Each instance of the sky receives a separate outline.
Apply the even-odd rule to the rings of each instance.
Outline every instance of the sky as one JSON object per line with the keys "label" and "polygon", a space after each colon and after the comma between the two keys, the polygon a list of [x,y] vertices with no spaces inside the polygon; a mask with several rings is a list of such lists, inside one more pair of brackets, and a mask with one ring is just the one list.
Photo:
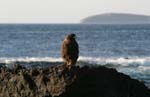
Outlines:
{"label": "sky", "polygon": [[120,13],[130,13],[139,14],[150,15],[150,0],[0,0],[0,23],[78,23],[83,19],[89,16],[96,15],[104,13],[113,13],[111,12]]}

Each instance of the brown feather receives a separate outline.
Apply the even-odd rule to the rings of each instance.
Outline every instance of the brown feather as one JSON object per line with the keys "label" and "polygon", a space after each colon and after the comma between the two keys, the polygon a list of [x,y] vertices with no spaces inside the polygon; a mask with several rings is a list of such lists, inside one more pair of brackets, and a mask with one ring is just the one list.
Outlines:
{"label": "brown feather", "polygon": [[62,43],[61,50],[62,57],[65,63],[65,64],[70,66],[71,64],[71,66],[76,64],[79,54],[79,51],[78,44],[75,39],[76,38],[69,36],[72,34],[68,34],[70,35],[67,35],[64,39]]}

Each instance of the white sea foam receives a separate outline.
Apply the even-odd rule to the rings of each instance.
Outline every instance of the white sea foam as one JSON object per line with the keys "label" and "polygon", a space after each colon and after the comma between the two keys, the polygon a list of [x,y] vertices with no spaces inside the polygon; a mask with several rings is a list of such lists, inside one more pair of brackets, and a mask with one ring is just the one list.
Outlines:
{"label": "white sea foam", "polygon": [[[118,64],[122,66],[127,66],[131,65],[132,66],[136,65],[137,67],[137,65],[144,66],[150,66],[150,57],[143,57],[141,58],[137,57],[129,58],[111,58],[95,57],[88,57],[80,56],[79,59],[79,61],[87,62],[93,64],[98,64],[103,65],[107,64],[118,65]],[[19,62],[62,62],[62,58],[46,57],[26,57],[22,58],[0,58],[0,63],[4,63]]]}
{"label": "white sea foam", "polygon": [[118,64],[123,66],[127,66],[132,65],[132,66],[137,65],[142,65],[147,66],[148,65],[149,67],[150,63],[150,57],[144,57],[140,58],[136,57],[130,58],[103,58],[99,57],[101,58],[97,57],[99,58],[94,57],[96,58],[92,57],[80,57],[79,60],[81,61],[85,61],[91,63],[104,65],[107,64],[119,65]]}
{"label": "white sea foam", "polygon": [[63,60],[61,58],[57,58],[47,57],[27,57],[23,58],[0,58],[0,63],[6,63],[19,62],[60,62]]}
{"label": "white sea foam", "polygon": [[[108,58],[96,57],[98,58],[94,57],[88,57],[80,56],[78,61],[85,62],[92,64],[101,65],[111,64],[113,66],[117,68],[119,67],[121,70],[125,69],[129,69],[127,70],[135,72],[135,68],[136,69],[139,71],[137,72],[150,73],[150,72],[147,71],[150,71],[150,57],[146,57],[140,58],[136,57],[132,58]],[[62,62],[62,58],[45,57],[26,57],[24,58],[0,58],[0,63],[4,63],[9,64],[16,62]]]}
{"label": "white sea foam", "polygon": [[145,74],[149,74],[150,76],[150,66],[139,66],[138,69],[141,73]]}

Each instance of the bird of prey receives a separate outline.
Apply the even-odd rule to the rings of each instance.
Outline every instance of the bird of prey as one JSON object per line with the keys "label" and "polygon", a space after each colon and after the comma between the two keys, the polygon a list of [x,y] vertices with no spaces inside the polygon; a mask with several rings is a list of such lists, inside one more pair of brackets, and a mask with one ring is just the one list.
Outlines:
{"label": "bird of prey", "polygon": [[79,54],[78,42],[77,44],[76,39],[76,35],[74,34],[68,34],[64,39],[61,46],[61,54],[62,58],[64,61],[66,66],[70,68],[76,64]]}

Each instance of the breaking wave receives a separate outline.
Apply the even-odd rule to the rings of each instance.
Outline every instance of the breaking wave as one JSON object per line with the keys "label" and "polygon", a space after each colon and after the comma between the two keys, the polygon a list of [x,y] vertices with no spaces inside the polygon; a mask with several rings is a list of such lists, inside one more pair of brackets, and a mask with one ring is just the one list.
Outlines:
{"label": "breaking wave", "polygon": [[[131,72],[142,73],[146,73],[150,74],[150,57],[146,57],[140,58],[136,57],[128,58],[111,58],[95,57],[88,57],[80,56],[78,62],[79,60],[80,65],[86,65],[84,64],[88,65],[86,64],[93,65],[103,65],[109,67],[118,69],[120,71],[124,71],[126,73],[130,72],[131,74]],[[9,64],[17,62],[24,63],[30,63],[32,65],[31,63],[34,62],[34,64],[37,63],[37,64],[43,62],[54,63],[58,62],[62,62],[62,59],[61,58],[45,57],[27,57],[23,58],[0,58],[0,63],[4,63],[8,65]]]}
{"label": "breaking wave", "polygon": [[[79,57],[78,61],[84,62],[88,63],[92,65],[92,64],[99,65],[106,65],[111,64],[115,66],[120,66],[127,67],[130,66],[128,67],[133,67],[140,66],[138,67],[143,68],[143,66],[147,67],[144,69],[149,69],[150,65],[150,57],[146,57],[138,58],[140,57],[124,58],[123,57],[117,58],[111,58],[95,57],[86,57],[82,56],[80,57]],[[32,57],[16,58],[11,58],[3,57],[5,58],[0,58],[0,63],[5,63],[7,64],[15,62],[62,62],[62,59],[61,58],[47,57]]]}
{"label": "breaking wave", "polygon": [[0,58],[0,63],[6,63],[7,64],[15,62],[59,62],[63,60],[60,58],[44,57],[25,57],[23,58]]}

